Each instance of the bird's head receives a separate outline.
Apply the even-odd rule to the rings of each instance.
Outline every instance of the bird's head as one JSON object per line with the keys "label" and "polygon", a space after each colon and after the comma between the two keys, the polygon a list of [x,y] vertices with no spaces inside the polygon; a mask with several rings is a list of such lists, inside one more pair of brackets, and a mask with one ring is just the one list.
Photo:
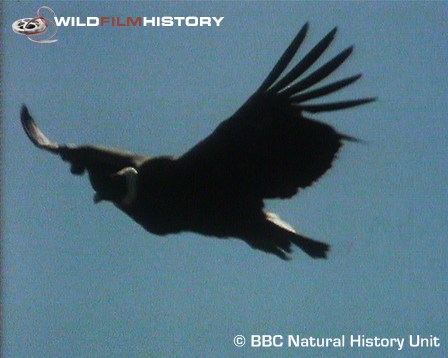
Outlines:
{"label": "bird's head", "polygon": [[134,201],[137,194],[137,187],[138,171],[133,167],[126,167],[115,173],[109,174],[99,171],[89,171],[90,180],[95,191],[94,198],[94,203],[98,203],[102,201],[110,201],[125,206],[131,205]]}

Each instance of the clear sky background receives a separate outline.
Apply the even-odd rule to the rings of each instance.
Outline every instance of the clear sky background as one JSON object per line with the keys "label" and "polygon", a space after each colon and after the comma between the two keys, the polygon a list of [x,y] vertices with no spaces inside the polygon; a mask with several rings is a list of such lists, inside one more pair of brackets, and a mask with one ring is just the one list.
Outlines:
{"label": "clear sky background", "polygon": [[[448,356],[447,299],[447,202],[448,2],[441,2],[183,2],[6,2],[3,21],[4,60],[3,85],[3,261],[4,357],[184,357],[371,356]],[[316,117],[335,126],[339,131],[364,139],[368,144],[347,144],[333,168],[318,184],[288,201],[268,201],[267,206],[307,236],[331,243],[332,251],[328,261],[314,261],[298,250],[290,263],[254,250],[239,240],[218,240],[190,233],[163,237],[149,234],[110,204],[93,205],[93,191],[86,177],[73,177],[66,162],[34,147],[24,134],[19,121],[20,105],[25,102],[45,133],[61,143],[99,144],[151,155],[182,154],[234,112],[251,95],[305,22],[311,23],[303,54],[336,25],[340,31],[324,59],[355,43],[355,52],[332,78],[339,79],[362,71],[364,78],[331,99],[377,96],[378,102],[350,110],[322,114]],[[48,5],[60,16],[225,16],[220,28],[174,28],[60,27],[57,44],[38,45],[12,32],[11,25],[17,19],[35,16],[38,7]],[[236,348],[232,341],[235,335],[270,334],[334,337],[363,334],[367,337],[439,336],[443,346],[437,349],[353,348]]]}

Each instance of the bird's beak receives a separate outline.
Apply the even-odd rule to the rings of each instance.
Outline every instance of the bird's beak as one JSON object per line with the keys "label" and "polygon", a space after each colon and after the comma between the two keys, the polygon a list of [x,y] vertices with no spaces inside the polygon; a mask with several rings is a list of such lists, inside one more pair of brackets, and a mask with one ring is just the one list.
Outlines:
{"label": "bird's beak", "polygon": [[95,193],[93,197],[93,200],[94,204],[97,204],[101,202],[102,200],[103,202],[103,200],[99,194],[97,193]]}

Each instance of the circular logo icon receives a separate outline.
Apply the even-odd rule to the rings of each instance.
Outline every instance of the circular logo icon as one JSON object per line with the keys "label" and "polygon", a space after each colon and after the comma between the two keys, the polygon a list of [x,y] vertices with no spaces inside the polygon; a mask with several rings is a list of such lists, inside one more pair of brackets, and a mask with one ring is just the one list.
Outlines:
{"label": "circular logo icon", "polygon": [[237,347],[242,347],[244,346],[246,341],[244,336],[242,335],[238,335],[234,337],[234,345]]}
{"label": "circular logo icon", "polygon": [[22,19],[15,21],[12,25],[13,31],[18,34],[31,35],[42,33],[46,30],[47,26],[45,25],[44,21],[39,18],[35,19],[27,18],[23,19]]}
{"label": "circular logo icon", "polygon": [[[51,39],[57,34],[57,27],[54,22],[49,19],[42,16],[41,12],[45,10],[55,17],[56,15],[52,9],[46,6],[40,7],[37,12],[37,16],[33,18],[25,18],[17,20],[12,24],[12,28],[15,33],[22,35],[26,35],[30,41],[41,43],[52,43],[58,41],[55,39]],[[31,37],[45,34],[50,27],[53,28],[53,33],[46,38],[42,39],[43,38],[37,39]]]}

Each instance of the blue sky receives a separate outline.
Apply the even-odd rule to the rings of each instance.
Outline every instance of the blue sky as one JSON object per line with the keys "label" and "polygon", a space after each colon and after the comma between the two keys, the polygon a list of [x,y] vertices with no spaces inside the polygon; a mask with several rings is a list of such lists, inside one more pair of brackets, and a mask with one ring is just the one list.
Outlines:
{"label": "blue sky", "polygon": [[[448,2],[190,2],[6,2],[4,7],[3,138],[3,261],[4,355],[10,357],[90,357],[305,356],[447,356],[447,231],[447,138]],[[378,101],[365,107],[314,116],[342,131],[365,140],[366,144],[347,144],[331,171],[314,186],[288,201],[269,201],[266,206],[306,235],[332,244],[332,252],[328,261],[313,261],[298,250],[290,263],[255,251],[239,240],[218,240],[193,234],[158,237],[146,232],[110,204],[92,205],[92,190],[86,177],[72,177],[68,166],[57,157],[36,149],[25,136],[19,122],[20,105],[25,102],[45,133],[61,143],[94,143],[151,155],[182,154],[234,112],[259,85],[305,21],[311,25],[302,55],[336,25],[340,30],[325,59],[354,43],[355,52],[332,78],[337,79],[361,72],[364,78],[332,99],[378,96]],[[58,16],[225,16],[219,28],[171,28],[61,27],[55,44],[36,44],[12,32],[10,25],[19,18],[32,17],[40,6],[50,6]],[[362,334],[368,337],[440,336],[441,348],[408,348],[399,353],[393,348],[236,348],[232,339],[236,335],[270,334],[332,337]]]}

